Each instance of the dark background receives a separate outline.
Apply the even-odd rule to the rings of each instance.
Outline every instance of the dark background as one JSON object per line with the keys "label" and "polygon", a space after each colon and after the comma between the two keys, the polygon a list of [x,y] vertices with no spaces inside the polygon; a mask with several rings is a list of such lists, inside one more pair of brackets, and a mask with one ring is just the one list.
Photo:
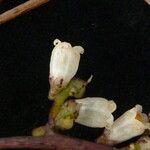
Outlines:
{"label": "dark background", "polygon": [[[30,129],[43,125],[47,122],[48,114],[51,104],[47,98],[49,87],[48,79],[49,71],[49,65],[50,55],[53,48],[53,40],[57,38],[63,41],[67,41],[75,45],[80,45],[84,47],[85,52],[81,60],[79,69],[76,76],[86,80],[91,74],[95,75],[88,87],[85,96],[99,96],[115,100],[118,106],[115,116],[116,118],[126,110],[132,107],[137,103],[142,105],[146,114],[150,109],[150,8],[143,0],[127,0],[125,1],[117,0],[52,0],[49,3],[37,9],[31,11],[1,26],[0,37],[1,38],[0,45],[0,137],[23,135],[30,135]],[[99,129],[90,129],[79,125],[75,125],[71,132],[66,132],[66,134],[90,140],[92,140],[99,135]],[[5,0],[0,5],[0,9],[1,13],[25,1]]]}

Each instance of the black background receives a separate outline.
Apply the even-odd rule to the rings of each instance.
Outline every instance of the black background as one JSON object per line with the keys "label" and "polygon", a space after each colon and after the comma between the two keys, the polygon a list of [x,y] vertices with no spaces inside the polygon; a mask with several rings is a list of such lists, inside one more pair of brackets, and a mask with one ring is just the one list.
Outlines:
{"label": "black background", "polygon": [[[118,106],[118,110],[114,113],[116,118],[126,110],[132,107],[137,103],[143,105],[144,112],[148,113],[150,106],[150,10],[148,5],[141,0],[128,0],[124,1],[118,0],[114,1],[108,0],[59,0],[51,0],[49,3],[37,9],[31,11],[1,26],[0,39],[0,100],[0,137],[23,135],[30,135],[31,129],[42,125],[47,122],[48,114],[51,104],[47,97],[49,86],[48,80],[50,55],[53,47],[53,40],[57,38],[63,41],[67,41],[74,45],[80,45],[84,47],[85,52],[82,56],[79,69],[76,76],[86,80],[91,74],[95,75],[88,87],[85,96],[99,96],[115,100]],[[84,138],[88,140],[92,140],[99,135],[99,130],[83,127],[76,125],[72,131],[65,133],[78,137]],[[23,0],[19,1],[13,0],[5,0],[0,5],[1,13],[23,2]]]}

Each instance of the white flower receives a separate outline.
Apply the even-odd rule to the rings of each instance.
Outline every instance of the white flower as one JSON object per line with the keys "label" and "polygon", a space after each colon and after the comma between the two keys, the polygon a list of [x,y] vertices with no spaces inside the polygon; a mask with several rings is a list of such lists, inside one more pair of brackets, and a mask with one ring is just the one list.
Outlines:
{"label": "white flower", "polygon": [[67,85],[74,76],[76,73],[78,69],[80,58],[80,54],[82,54],[84,53],[84,49],[80,46],[76,46],[72,47],[70,43],[65,42],[61,42],[61,41],[57,39],[53,41],[55,46],[52,52],[51,56],[50,65],[49,80],[51,88],[50,90],[49,97],[53,98],[57,93]]}
{"label": "white flower", "polygon": [[113,100],[108,101],[107,99],[99,97],[88,97],[86,98],[76,100],[76,103],[80,104],[79,114],[76,120],[74,121],[76,122],[83,125],[90,127],[97,128],[101,128],[103,127],[110,128],[110,127],[113,123],[114,118],[112,114],[110,114],[116,110],[116,105]]}
{"label": "white flower", "polygon": [[[144,129],[150,129],[150,124],[146,115],[142,113],[142,106],[140,105],[136,105],[135,107],[127,111],[121,116],[117,119],[109,130],[106,129],[104,133],[105,135],[105,142],[107,139],[107,142],[105,143],[111,144],[115,144],[120,143],[127,140],[140,135],[146,130]],[[98,141],[100,141],[101,137]],[[104,138],[103,139],[104,141]]]}

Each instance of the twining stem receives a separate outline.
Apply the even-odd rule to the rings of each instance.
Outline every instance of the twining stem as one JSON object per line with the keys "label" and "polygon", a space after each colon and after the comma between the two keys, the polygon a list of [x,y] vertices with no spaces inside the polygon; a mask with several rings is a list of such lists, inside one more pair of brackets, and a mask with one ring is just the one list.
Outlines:
{"label": "twining stem", "polygon": [[16,7],[1,14],[0,15],[0,25],[7,22],[7,21],[11,20],[20,15],[28,11],[38,7],[50,1],[48,0],[28,0],[28,1],[24,3],[19,5],[19,6]]}
{"label": "twining stem", "polygon": [[5,149],[18,149],[22,148],[31,149],[46,149],[65,150],[101,150],[112,150],[112,148],[108,146],[100,145],[99,145],[95,143],[82,140],[68,137],[54,133],[53,135],[42,137],[33,137],[29,136],[23,137],[16,137],[4,138],[0,138],[0,149],[4,150]]}
{"label": "twining stem", "polygon": [[143,0],[149,5],[150,5],[150,0]]}

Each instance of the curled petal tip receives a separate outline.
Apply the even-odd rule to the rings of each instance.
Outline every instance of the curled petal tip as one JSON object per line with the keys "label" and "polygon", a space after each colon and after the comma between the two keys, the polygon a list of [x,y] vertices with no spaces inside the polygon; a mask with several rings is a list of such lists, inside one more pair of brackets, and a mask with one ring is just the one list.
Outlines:
{"label": "curled petal tip", "polygon": [[134,106],[136,107],[135,108],[140,112],[142,112],[142,106],[138,104]]}
{"label": "curled petal tip", "polygon": [[53,43],[54,45],[55,46],[60,43],[62,42],[58,39],[55,39]]}
{"label": "curled petal tip", "polygon": [[81,54],[85,53],[84,52],[84,51],[83,47],[79,46],[75,46],[72,48]]}

